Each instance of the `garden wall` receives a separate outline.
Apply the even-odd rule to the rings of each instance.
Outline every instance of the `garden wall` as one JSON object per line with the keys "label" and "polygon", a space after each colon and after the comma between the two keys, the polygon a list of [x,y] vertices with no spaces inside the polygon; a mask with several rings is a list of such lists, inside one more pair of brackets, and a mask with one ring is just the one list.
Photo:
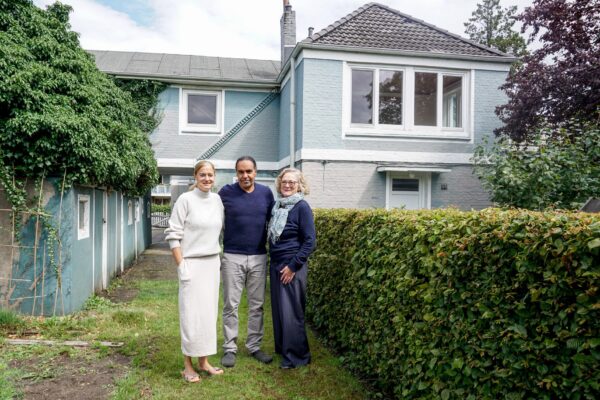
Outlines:
{"label": "garden wall", "polygon": [[317,250],[310,260],[307,317],[324,339],[338,351],[347,366],[374,384],[382,393],[399,398],[486,399],[509,398],[556,398],[600,398],[600,294],[600,216],[586,213],[544,213],[510,210],[487,209],[479,212],[462,212],[455,210],[393,211],[317,210],[315,214],[318,239]]}
{"label": "garden wall", "polygon": [[4,195],[4,190],[0,187],[0,308],[15,310],[27,315],[63,315],[78,310],[90,295],[107,287],[111,278],[124,271],[151,242],[151,230],[149,197],[128,197],[118,192],[91,187],[79,186],[63,190],[57,178],[43,181],[42,186],[30,184],[27,189],[31,199],[28,212],[22,214],[20,221],[13,218],[11,208]]}

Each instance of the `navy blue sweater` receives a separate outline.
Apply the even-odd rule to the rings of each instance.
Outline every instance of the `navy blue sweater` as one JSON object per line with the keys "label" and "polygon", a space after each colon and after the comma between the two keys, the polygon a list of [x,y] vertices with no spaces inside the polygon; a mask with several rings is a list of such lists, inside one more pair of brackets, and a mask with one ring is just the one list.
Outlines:
{"label": "navy blue sweater", "polygon": [[270,250],[271,264],[277,267],[288,265],[291,270],[295,272],[306,264],[309,256],[316,247],[316,234],[313,215],[309,204],[305,201],[301,199],[289,212],[285,227],[279,239],[276,243],[270,242]]}
{"label": "navy blue sweater", "polygon": [[274,203],[274,198],[270,189],[264,185],[256,184],[253,192],[247,194],[237,183],[225,185],[219,192],[225,211],[224,234],[224,251],[228,253],[251,255],[266,254],[267,223],[270,218],[271,209]]}

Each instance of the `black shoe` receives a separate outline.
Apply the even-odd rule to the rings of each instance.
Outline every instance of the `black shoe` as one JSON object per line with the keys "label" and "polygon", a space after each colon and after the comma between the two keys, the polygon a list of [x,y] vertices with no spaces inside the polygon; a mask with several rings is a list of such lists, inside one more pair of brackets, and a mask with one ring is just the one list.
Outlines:
{"label": "black shoe", "polygon": [[222,358],[221,361],[221,365],[228,368],[234,367],[236,360],[236,354],[233,352],[226,352]]}
{"label": "black shoe", "polygon": [[273,357],[265,353],[261,350],[254,351],[256,352],[251,353],[252,357],[263,363],[268,364],[272,362],[273,358]]}

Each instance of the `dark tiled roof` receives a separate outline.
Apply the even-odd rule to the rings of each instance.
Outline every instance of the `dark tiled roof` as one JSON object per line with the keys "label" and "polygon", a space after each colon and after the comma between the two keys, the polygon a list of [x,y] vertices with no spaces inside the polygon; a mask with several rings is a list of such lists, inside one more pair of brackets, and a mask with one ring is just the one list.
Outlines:
{"label": "dark tiled roof", "polygon": [[97,67],[104,72],[117,75],[137,75],[152,78],[174,78],[206,80],[247,81],[262,82],[275,82],[280,70],[280,61],[200,56],[153,53],[111,51],[99,51],[91,50],[89,51],[95,58]]}
{"label": "dark tiled roof", "polygon": [[322,30],[301,42],[315,45],[378,49],[475,56],[511,56],[475,43],[398,11],[377,3],[368,3]]}

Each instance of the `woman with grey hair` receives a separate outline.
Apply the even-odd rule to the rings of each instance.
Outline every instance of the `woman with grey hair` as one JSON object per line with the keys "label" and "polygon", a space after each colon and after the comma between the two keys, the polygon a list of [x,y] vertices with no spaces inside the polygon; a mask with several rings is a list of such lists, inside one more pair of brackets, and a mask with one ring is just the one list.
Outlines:
{"label": "woman with grey hair", "polygon": [[316,245],[316,235],[312,211],[304,196],[309,190],[302,172],[293,168],[287,168],[282,171],[276,180],[276,187],[279,195],[273,208],[268,230],[270,258],[270,282],[275,350],[282,357],[281,368],[293,368],[310,363],[311,357],[305,328],[304,313],[305,313],[308,260]]}

